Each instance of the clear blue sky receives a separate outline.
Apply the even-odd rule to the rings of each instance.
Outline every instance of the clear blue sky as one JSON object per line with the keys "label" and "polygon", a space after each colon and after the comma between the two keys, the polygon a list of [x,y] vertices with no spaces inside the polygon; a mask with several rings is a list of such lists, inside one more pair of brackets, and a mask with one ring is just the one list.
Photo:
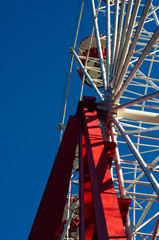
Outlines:
{"label": "clear blue sky", "polygon": [[[20,240],[27,239],[29,233],[43,192],[52,166],[56,148],[57,132],[57,127],[62,100],[67,67],[69,56],[69,48],[71,44],[75,18],[79,2],[78,0],[63,1],[41,0],[24,1],[16,0],[15,1],[7,0],[0,3],[0,30],[1,34],[0,41],[0,106],[1,111],[0,124],[0,163],[1,161],[0,173],[0,239],[5,240]],[[74,109],[78,97],[76,93],[76,81],[72,84],[75,103],[69,103]],[[80,82],[78,78],[77,87]]]}
{"label": "clear blue sky", "polygon": [[[59,1],[47,0],[30,0],[26,1],[20,0],[6,0],[0,2],[0,31],[1,35],[0,40],[0,109],[1,113],[0,122],[0,161],[1,165],[0,170],[0,240],[26,240],[29,234],[33,222],[54,161],[58,132],[57,128],[59,120],[62,102],[67,69],[69,58],[69,48],[72,43],[73,31],[80,0]],[[75,70],[71,82],[68,103],[68,114],[74,114],[75,112],[80,93],[81,80]],[[90,10],[90,16],[84,12],[79,41],[91,34],[92,27]]]}

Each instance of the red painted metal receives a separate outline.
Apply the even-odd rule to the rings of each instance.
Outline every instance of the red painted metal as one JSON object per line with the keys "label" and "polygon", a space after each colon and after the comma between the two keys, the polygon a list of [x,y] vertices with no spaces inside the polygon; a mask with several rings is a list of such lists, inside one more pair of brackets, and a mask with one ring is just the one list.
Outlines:
{"label": "red painted metal", "polygon": [[67,193],[72,170],[76,147],[79,140],[79,135],[81,124],[81,119],[71,116],[69,120],[61,143],[51,172],[48,181],[36,216],[29,236],[28,240],[54,240],[58,239],[58,231],[61,224],[64,208],[66,201]]}
{"label": "red painted metal", "polygon": [[127,239],[126,236],[122,219],[124,219],[127,213],[129,200],[125,204],[125,199],[117,200],[115,191],[111,176],[110,169],[115,147],[115,143],[103,141],[94,98],[85,97],[83,101],[79,103],[76,116],[74,117],[70,117],[56,158],[45,190],[35,219],[28,240],[55,240],[59,239],[65,223],[62,219],[64,208],[66,201],[68,188],[75,155],[76,146],[80,138],[80,153],[79,158],[80,172],[79,176],[80,182],[80,217],[72,220],[69,229],[75,231],[80,222],[80,240],[105,240],[109,239],[113,240],[118,239],[123,240]]}
{"label": "red painted metal", "polygon": [[[93,38],[91,46],[89,53],[89,57],[95,58],[99,58],[98,50],[96,42],[96,37],[94,33]],[[88,36],[82,40],[79,44],[79,46],[82,52],[82,55],[85,56],[86,56],[88,51],[87,47],[88,49],[88,44],[90,41],[91,36]],[[106,39],[103,44],[103,46],[101,46],[101,48],[103,55],[104,60],[106,57],[106,49],[105,44],[104,46]],[[100,38],[102,39],[106,38],[106,36],[101,34],[100,33]],[[82,58],[81,60],[83,63],[84,65],[85,61],[84,59],[84,63]]]}
{"label": "red painted metal", "polygon": [[[94,48],[91,48],[89,53],[89,57],[94,58],[99,58],[98,52],[98,48],[96,47],[92,47]],[[104,60],[106,57],[106,48],[105,47],[101,47],[101,48],[103,55]],[[87,56],[88,50],[84,50],[86,51],[83,51],[82,55],[85,56]],[[81,59],[81,60],[83,64],[84,66],[85,64],[86,59]]]}
{"label": "red painted metal", "polygon": [[92,115],[92,119],[87,119],[87,113],[89,113],[87,109],[85,109],[84,114],[84,131],[85,141],[86,147],[87,161],[89,172],[91,186],[92,196],[94,208],[95,216],[95,220],[97,235],[98,239],[103,240],[108,239],[108,235],[107,230],[105,219],[102,202],[100,194],[100,189],[95,167],[95,162],[90,141],[90,134],[88,131],[88,123],[90,123],[93,121],[93,117]]}
{"label": "red painted metal", "polygon": [[98,119],[97,112],[95,109],[90,112],[86,107],[84,110],[84,132],[86,143],[86,147],[88,164],[92,191],[93,201],[95,211],[96,227],[98,239],[108,239],[110,238],[114,240],[117,238],[120,239],[126,239],[125,231],[124,228],[121,216],[117,199],[115,191],[110,172],[110,167],[103,140]]}
{"label": "red painted metal", "polygon": [[[86,148],[84,135],[82,136],[83,154],[83,162],[84,184],[84,205],[85,223],[85,239],[90,240],[92,240],[94,232],[95,226],[95,219],[93,203],[91,187],[90,181],[90,177],[89,174],[87,161]],[[79,238],[82,240],[83,240],[83,238]]]}
{"label": "red painted metal", "polygon": [[83,156],[83,152],[82,137],[82,133],[80,136],[79,155],[79,169],[80,167],[79,176],[79,188],[80,196],[79,194],[80,198],[80,235],[79,233],[80,240],[85,239],[85,220],[84,203],[84,169]]}
{"label": "red painted metal", "polygon": [[110,169],[112,165],[112,161],[114,156],[115,151],[116,143],[112,142],[104,141],[105,148],[107,157],[108,159],[109,167]]}
{"label": "red painted metal", "polygon": [[131,204],[131,200],[128,198],[120,198],[122,197],[118,198],[118,201],[121,214],[122,219],[124,224],[125,224],[126,220],[126,217],[128,213],[128,209],[130,204]]}
{"label": "red painted metal", "polygon": [[70,225],[69,233],[70,232],[76,232],[77,228],[79,225],[79,218],[72,218]]}

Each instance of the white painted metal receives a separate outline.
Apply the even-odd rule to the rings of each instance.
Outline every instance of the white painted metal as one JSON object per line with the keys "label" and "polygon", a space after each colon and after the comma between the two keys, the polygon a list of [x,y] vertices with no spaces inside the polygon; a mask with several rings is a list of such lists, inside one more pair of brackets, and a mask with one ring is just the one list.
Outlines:
{"label": "white painted metal", "polygon": [[[127,34],[127,38],[125,44],[125,46],[121,60],[122,66],[124,62],[124,64],[119,81],[117,78],[116,81],[118,81],[119,86],[116,88],[115,93],[118,92],[119,89],[122,83],[125,72],[126,71],[131,58],[135,47],[136,45],[140,34],[146,17],[149,7],[152,1],[153,0],[148,0],[144,9],[144,11],[141,17],[141,19],[138,25],[138,27],[135,33],[135,35],[134,37],[128,53],[127,53],[129,45],[128,47],[128,45],[130,40],[129,40],[132,34],[133,29],[134,19],[131,20],[128,33]],[[138,11],[139,4],[138,6],[138,2],[137,0],[135,4],[134,11],[133,9],[134,15],[132,16],[136,17],[136,7]],[[121,69],[120,67],[119,71],[118,76],[121,70]]]}
{"label": "white painted metal", "polygon": [[[159,88],[159,76],[158,72],[159,66],[159,0],[122,0],[113,0],[109,1],[90,0],[91,6],[85,1],[85,9],[86,13],[83,24],[81,22],[81,32],[82,36],[79,41],[87,36],[93,35],[93,29],[96,35],[99,58],[90,58],[88,53],[90,48],[89,40],[86,48],[87,52],[87,56],[82,56],[85,61],[84,67],[81,61],[82,57],[80,54],[80,44],[74,45],[72,51],[76,64],[80,68],[92,87],[92,91],[98,96],[98,101],[102,103],[98,111],[106,111],[110,108],[110,114],[117,125],[115,126],[111,121],[111,128],[109,129],[109,122],[105,113],[105,120],[104,127],[107,126],[107,134],[111,133],[111,139],[116,142],[118,147],[116,150],[112,168],[113,180],[117,195],[130,198],[132,203],[129,209],[129,214],[126,221],[126,229],[129,240],[132,231],[132,240],[145,239],[155,239],[159,238],[159,234],[157,230],[158,221],[157,214],[159,207],[158,197],[159,191],[159,187],[157,181],[159,178],[159,102],[158,94]],[[101,35],[105,35],[104,39],[106,47],[107,58],[103,60],[103,55],[101,49]],[[102,75],[102,79],[103,85],[98,86],[94,83],[100,79],[90,77],[89,71],[95,74]],[[79,226],[73,239],[79,238]],[[78,180],[77,175],[72,182],[72,184],[77,184]],[[109,93],[111,87],[113,96]],[[92,61],[94,64],[87,64]],[[84,36],[83,32],[88,32]],[[74,75],[74,80],[78,77]],[[87,23],[89,16],[91,17]],[[91,95],[90,91],[87,95]],[[88,31],[85,30],[88,26]],[[88,91],[86,86],[85,91]],[[66,239],[66,235],[63,239]]]}
{"label": "white painted metal", "polygon": [[110,71],[110,1],[106,1],[106,53],[107,53],[106,66],[107,72],[106,70],[107,82],[107,86],[109,85]]}
{"label": "white painted metal", "polygon": [[[151,201],[149,201],[146,206],[144,210],[142,215],[141,216],[137,224],[136,223],[136,228],[138,228],[141,224],[145,218],[152,205],[153,202]],[[153,193],[153,195],[154,195],[154,194]]]}
{"label": "white painted metal", "polygon": [[157,230],[158,232],[159,222],[159,216],[158,216],[154,230],[153,234],[152,239],[153,240],[156,238]]}
{"label": "white painted metal", "polygon": [[140,165],[145,174],[152,185],[152,186],[159,197],[159,184],[153,175],[149,170],[147,166],[147,165],[144,160],[141,156],[131,140],[125,133],[125,132],[123,128],[117,120],[118,119],[115,119],[112,115],[112,118],[119,131],[123,137],[133,154]]}
{"label": "white painted metal", "polygon": [[82,71],[84,73],[90,84],[92,86],[100,100],[103,101],[104,99],[102,95],[96,86],[87,72],[80,59],[74,49],[72,49],[72,53],[73,53],[75,57],[78,62],[78,64],[79,64]]}
{"label": "white painted metal", "polygon": [[[122,34],[121,44],[118,58],[117,62],[116,73],[115,72],[116,79],[117,81],[120,72],[124,63],[127,51],[128,51],[129,44],[131,39],[130,38],[131,35],[133,30],[133,26],[135,21],[139,6],[140,2],[141,1],[136,1],[133,9],[132,16],[131,13],[133,2],[133,0],[129,0],[128,5],[128,10],[127,8],[126,16],[125,20],[124,27]],[[129,25],[129,21],[130,19],[130,23]],[[130,18],[131,15],[131,20]],[[115,85],[116,87],[116,84]]]}
{"label": "white painted metal", "polygon": [[71,221],[72,217],[74,217],[74,213],[75,207],[76,209],[79,203],[78,201],[75,201],[72,205],[70,209],[70,213],[66,223],[62,234],[60,240],[69,239],[70,239],[68,233],[69,235],[69,228]]}
{"label": "white painted metal", "polygon": [[96,13],[94,0],[91,0],[91,4],[92,10],[93,19],[95,30],[97,44],[99,57],[100,64],[102,77],[103,81],[104,91],[105,97],[106,95],[107,84],[106,75],[106,70],[104,64],[103,56],[101,48],[100,36],[99,32],[98,23],[97,13]]}
{"label": "white painted metal", "polygon": [[[70,81],[72,70],[74,58],[74,56],[72,55],[70,64],[69,69],[69,73],[67,82],[67,86],[66,91],[64,104],[63,111],[62,122],[60,124],[61,128],[60,126],[60,143],[62,139],[62,136],[64,128],[64,124],[66,112],[67,105],[68,93],[69,89]],[[84,0],[82,0],[82,2],[80,12],[77,28],[74,42],[74,48],[75,48],[77,41],[79,30],[81,20],[84,4]]]}
{"label": "white painted metal", "polygon": [[[114,13],[114,19],[113,28],[112,41],[111,56],[110,74],[110,80],[112,80],[112,74],[114,63],[115,52],[116,48],[117,40],[117,33],[118,23],[119,7],[119,0],[115,0]],[[113,83],[113,81],[111,84],[112,87]]]}
{"label": "white painted metal", "polygon": [[[116,167],[117,174],[118,178],[119,187],[120,195],[122,198],[126,198],[126,194],[124,184],[124,182],[122,170],[120,162],[120,158],[119,154],[118,147],[116,147],[114,156]],[[129,214],[126,217],[126,221],[125,225],[127,238],[129,240],[133,239],[132,238],[132,234],[131,230]],[[115,134],[114,135],[115,131],[114,129],[111,124],[110,128],[111,126],[111,138],[113,142],[117,143],[117,140]]]}
{"label": "white painted metal", "polygon": [[159,36],[159,27],[158,27],[155,32],[153,36],[149,42],[140,56],[137,62],[129,75],[129,76],[126,80],[122,87],[121,87],[119,91],[115,97],[114,102],[117,102],[127,87],[133,77],[138,69],[140,67],[144,60],[147,55],[151,49],[156,40]]}
{"label": "white painted metal", "polygon": [[126,109],[119,109],[117,113],[117,117],[122,119],[123,118],[129,119],[142,121],[145,122],[155,123],[159,123],[159,113],[150,112],[137,110],[128,109],[124,108]]}
{"label": "white painted metal", "polygon": [[114,76],[117,63],[117,60],[119,52],[121,40],[122,35],[122,31],[124,19],[124,15],[125,9],[126,0],[123,0],[121,3],[121,9],[119,17],[118,31],[117,38],[117,42],[115,51],[115,55],[114,59],[113,68],[112,74],[113,80],[115,76]]}
{"label": "white painted metal", "polygon": [[114,108],[114,110],[117,110],[125,108],[130,106],[134,106],[134,105],[148,100],[159,96],[159,91],[156,92],[145,96],[144,96],[128,103],[124,104],[121,105]]}
{"label": "white painted metal", "polygon": [[[70,216],[70,205],[71,191],[71,186],[72,188],[71,183],[71,178],[70,180],[68,194],[68,198],[67,211],[67,222],[69,222]],[[66,240],[68,240],[69,236],[69,229],[67,226],[66,236]]]}
{"label": "white painted metal", "polygon": [[95,91],[97,95],[101,101],[104,101],[104,99],[102,95],[96,86],[87,72],[81,61],[78,56],[74,49],[72,49],[72,52],[74,55],[79,64],[82,71],[85,75],[91,85]]}
{"label": "white painted metal", "polygon": [[[90,40],[88,47],[88,50],[85,63],[85,68],[87,65],[89,55],[92,42],[93,38],[94,29],[94,25],[93,27]],[[85,76],[83,73],[82,83],[80,95],[80,99],[78,100],[82,100],[83,91],[85,78]]]}
{"label": "white painted metal", "polygon": [[136,231],[137,233],[138,229],[139,230],[144,226],[148,223],[147,222],[151,221],[153,219],[159,215],[159,212],[157,212],[157,213],[145,222],[137,228],[136,228],[135,232],[134,231],[134,235]]}
{"label": "white painted metal", "polygon": [[[153,195],[144,193],[144,194],[140,192],[141,193],[137,192],[132,192],[126,191],[126,195],[129,196],[135,196],[139,198],[142,198],[142,200],[145,198],[150,199],[148,201],[152,198],[154,200],[158,201],[158,195],[153,194],[155,195]],[[119,193],[119,190],[116,190],[116,193]]]}

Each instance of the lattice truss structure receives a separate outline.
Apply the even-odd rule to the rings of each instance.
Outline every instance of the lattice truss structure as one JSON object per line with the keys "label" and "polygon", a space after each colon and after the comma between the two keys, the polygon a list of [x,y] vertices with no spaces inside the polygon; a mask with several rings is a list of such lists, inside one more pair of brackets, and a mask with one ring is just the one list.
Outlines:
{"label": "lattice truss structure", "polygon": [[[74,62],[82,85],[81,89],[80,100],[82,99],[83,91],[87,92],[88,87],[92,87],[92,95],[96,96],[97,100],[96,110],[100,112],[100,117],[99,121],[104,141],[115,142],[116,146],[112,163],[110,170],[116,194],[118,198],[132,200],[128,211],[125,215],[119,207],[123,215],[124,227],[127,235],[127,239],[159,239],[159,205],[158,201],[159,195],[159,101],[159,6],[159,0],[122,0],[102,1],[91,0],[82,2],[74,45],[70,50],[72,57],[70,66],[69,83]],[[79,151],[80,147],[78,143],[76,150],[76,155],[73,166],[69,188],[62,221],[63,225],[59,231],[58,239],[79,239],[79,213],[80,203],[78,191],[79,186]],[[82,34],[82,17],[84,17],[85,32],[88,27],[88,35],[78,42],[78,35]],[[62,135],[66,109],[68,90],[67,88],[62,122],[59,126]],[[88,26],[86,20],[87,13],[91,17],[92,25],[88,22]],[[90,25],[92,29],[90,32]],[[97,237],[95,239],[101,239]]]}
{"label": "lattice truss structure", "polygon": [[[117,142],[118,149],[113,162],[112,173],[116,193],[131,198],[131,204],[129,211],[130,221],[134,239],[150,239],[152,237],[159,212],[158,201],[158,185],[157,180],[159,180],[159,149],[158,145],[159,137],[159,76],[158,72],[159,62],[159,27],[159,22],[158,18],[159,14],[159,1],[106,1],[105,6],[101,0],[97,2],[91,1],[91,5],[92,9],[86,9],[93,12],[93,30],[89,37],[83,40],[76,48],[72,49],[80,73],[86,83],[92,86],[101,102],[106,101],[109,112],[113,113],[113,140]],[[101,49],[101,54],[99,49],[97,54],[92,54],[94,48]],[[120,166],[117,174],[115,160]],[[152,176],[153,180],[146,177],[146,172]],[[106,31],[103,29],[106,25]]]}

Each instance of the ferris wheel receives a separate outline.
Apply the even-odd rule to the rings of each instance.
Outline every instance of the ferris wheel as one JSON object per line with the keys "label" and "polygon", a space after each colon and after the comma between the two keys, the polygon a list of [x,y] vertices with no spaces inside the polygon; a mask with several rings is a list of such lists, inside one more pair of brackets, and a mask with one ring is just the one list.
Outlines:
{"label": "ferris wheel", "polygon": [[[109,1],[95,0],[86,1],[82,0],[81,5],[74,44],[69,50],[72,55],[70,66],[62,122],[58,125],[61,132],[61,140],[64,128],[69,84],[73,68],[77,68],[76,73],[76,80],[81,81],[81,89],[79,92],[80,102],[85,102],[78,105],[77,114],[81,115],[81,108],[83,109],[89,137],[93,135],[93,144],[97,146],[102,137],[107,150],[107,156],[111,163],[109,166],[111,177],[118,202],[124,229],[126,235],[121,237],[115,236],[110,236],[107,230],[104,238],[100,233],[100,223],[97,219],[98,213],[97,192],[92,174],[94,167],[90,171],[91,192],[89,196],[95,201],[94,208],[84,208],[84,201],[82,205],[80,198],[84,192],[79,183],[79,178],[82,178],[80,158],[81,147],[79,143],[76,147],[70,183],[61,224],[55,239],[99,239],[158,239],[159,237],[159,139],[159,32],[159,0],[113,0]],[[85,216],[81,215],[83,206],[85,213],[94,209],[95,223],[93,230],[89,229],[90,226]],[[98,116],[101,132],[100,137],[91,124]],[[80,236],[83,226],[83,221],[85,221],[85,227],[89,232],[84,237]],[[83,136],[81,136],[83,146],[87,145],[87,139],[82,139]],[[82,96],[87,95],[87,91],[97,98]],[[83,37],[83,28],[87,34]],[[91,111],[85,111],[87,105],[87,110],[91,108]],[[88,198],[87,193],[83,199]],[[79,185],[80,185],[80,193],[78,193]],[[113,147],[114,142],[116,147]]]}

